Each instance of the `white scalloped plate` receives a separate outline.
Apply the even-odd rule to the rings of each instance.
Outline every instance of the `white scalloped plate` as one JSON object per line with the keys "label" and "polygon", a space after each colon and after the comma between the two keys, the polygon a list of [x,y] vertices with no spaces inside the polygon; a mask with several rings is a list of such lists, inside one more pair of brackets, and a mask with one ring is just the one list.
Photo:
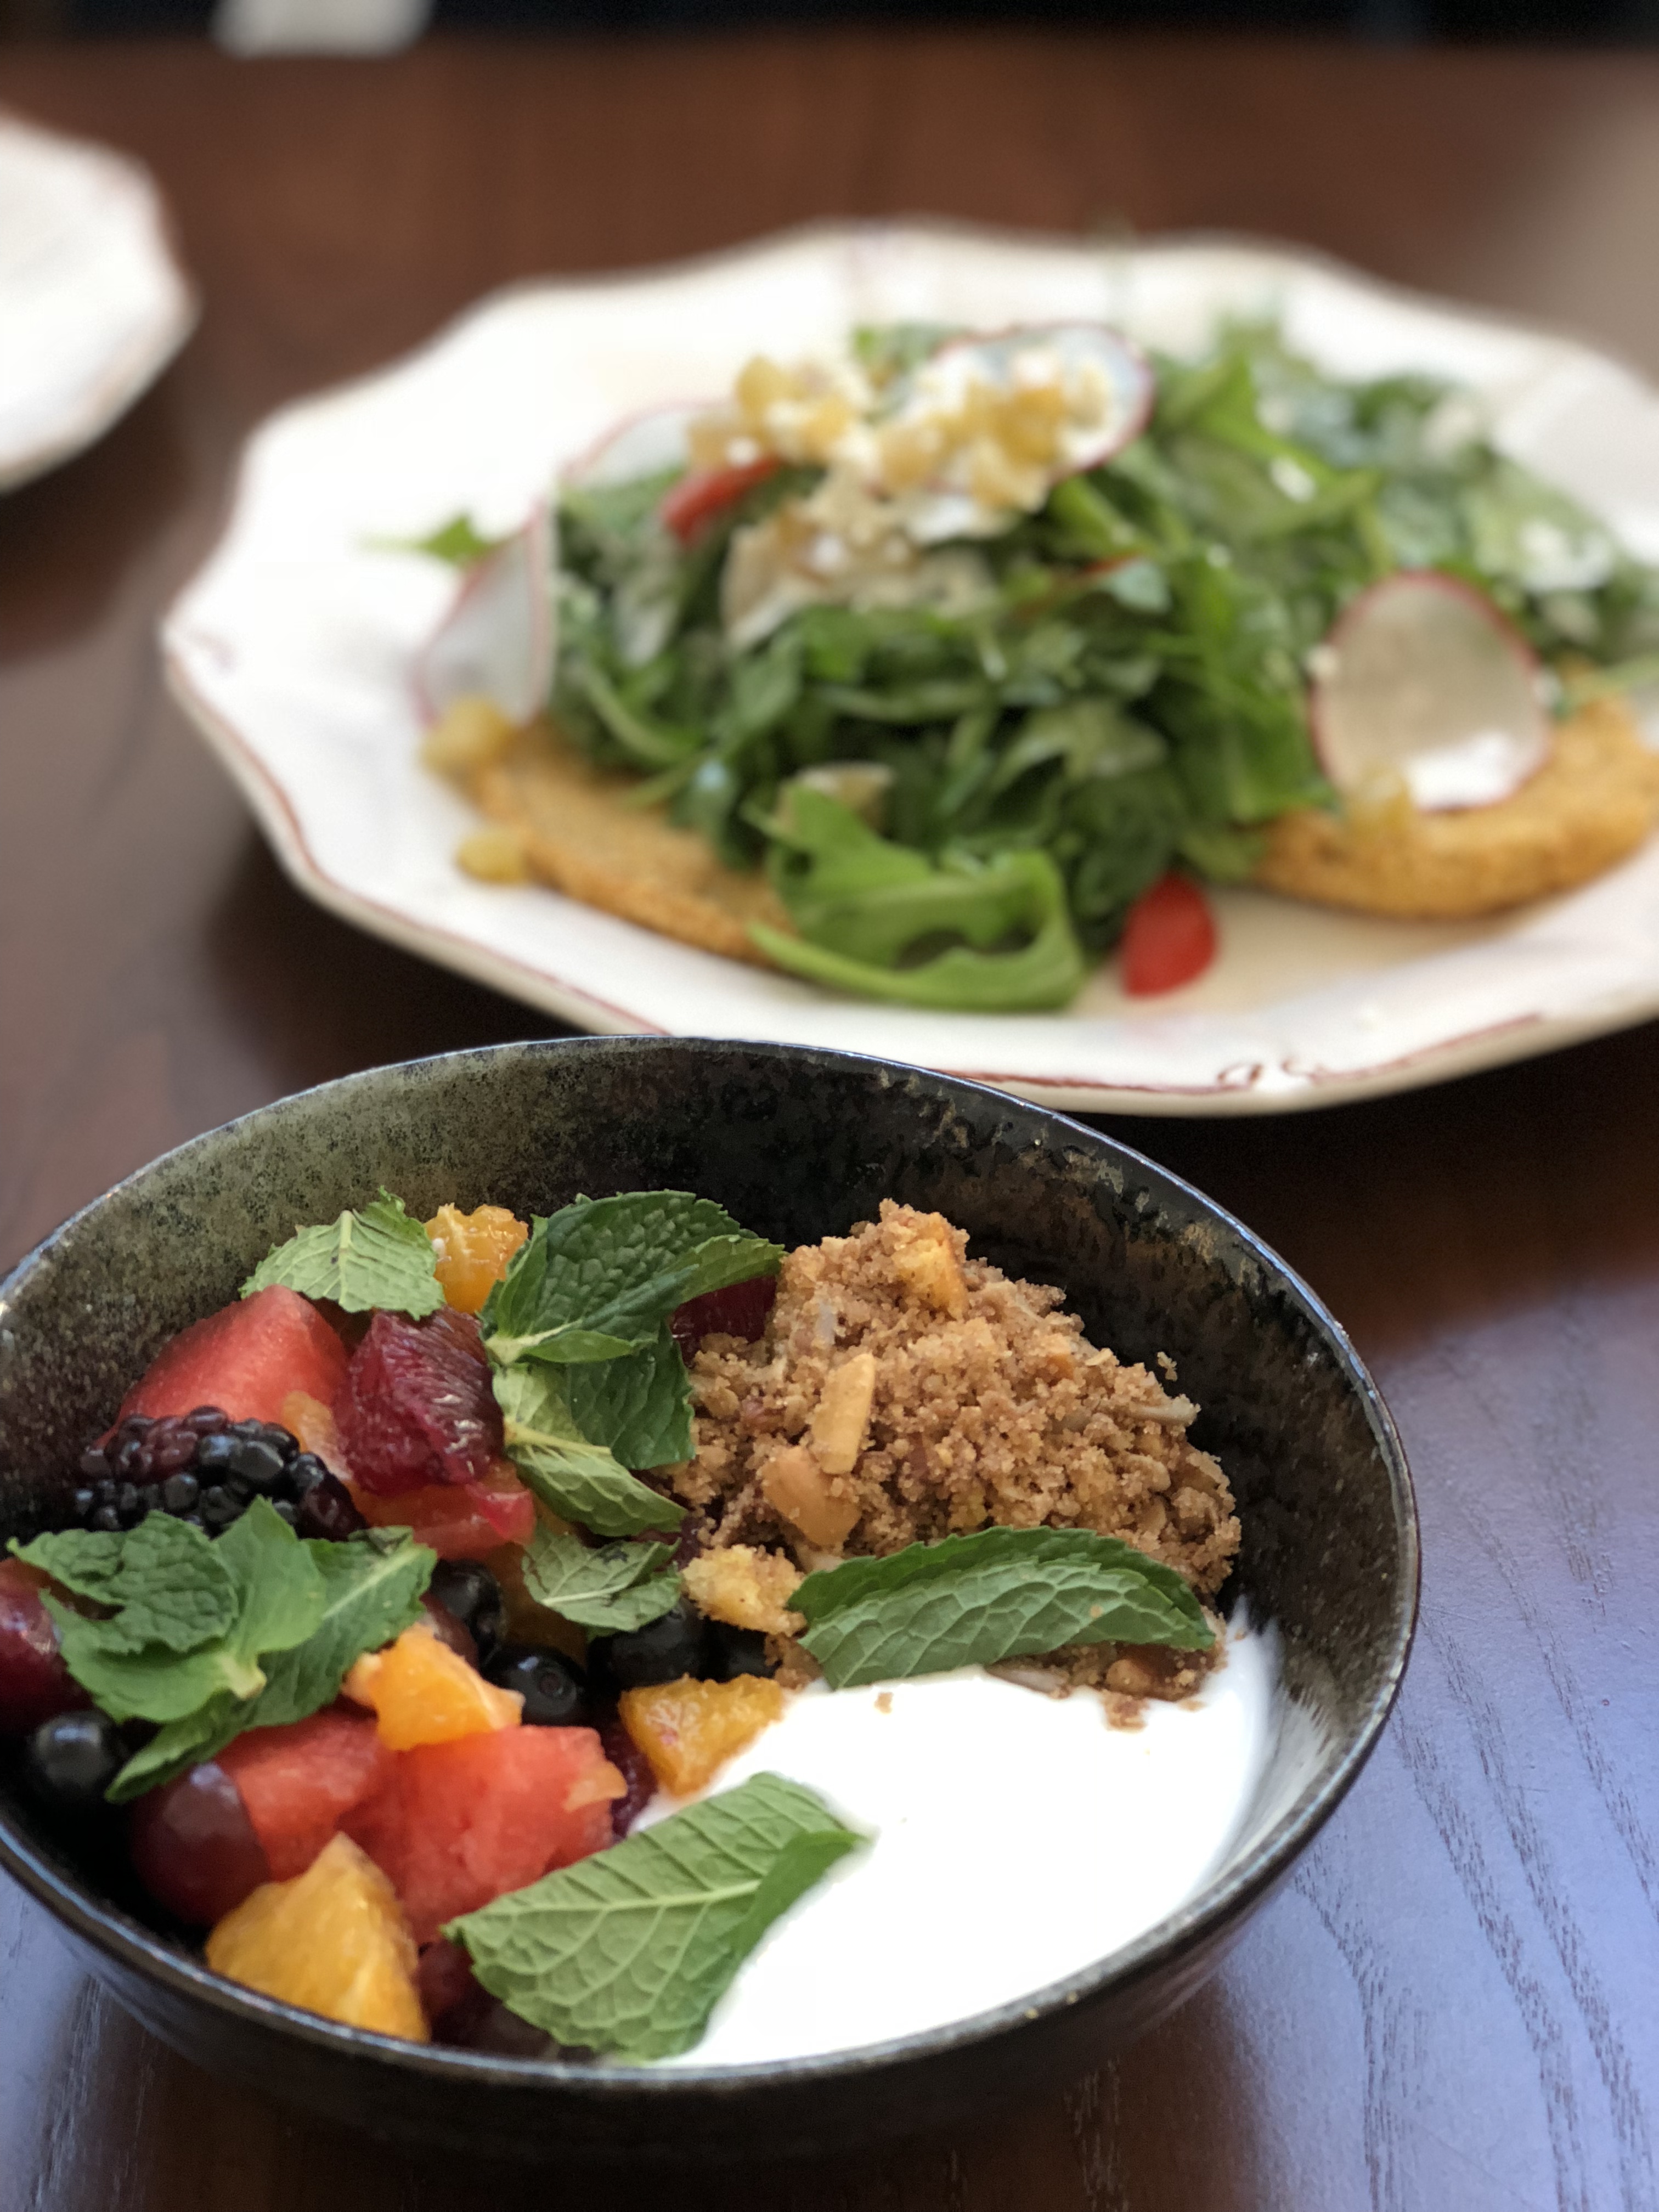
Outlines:
{"label": "white scalloped plate", "polygon": [[1223,953],[1206,976],[1161,1000],[1126,1000],[1107,962],[1064,1014],[961,1016],[873,1006],[682,946],[538,888],[490,889],[459,874],[451,855],[471,820],[463,803],[418,767],[412,663],[453,587],[434,563],[371,550],[374,538],[422,532],[462,508],[494,530],[520,521],[561,466],[630,410],[722,386],[752,350],[791,356],[833,347],[854,322],[910,317],[979,323],[1103,315],[1155,344],[1195,347],[1218,313],[1274,308],[1297,344],[1345,374],[1418,366],[1464,380],[1488,395],[1503,444],[1580,495],[1644,557],[1659,562],[1659,397],[1623,368],[1577,344],[1402,294],[1305,256],[1223,240],[1103,250],[929,223],[813,228],[690,264],[605,280],[536,284],[490,298],[399,365],[275,415],[251,441],[227,533],[166,618],[163,648],[175,692],[243,790],[286,869],[308,894],[362,927],[591,1030],[776,1039],[863,1051],[970,1076],[1066,1108],[1190,1115],[1282,1111],[1420,1085],[1627,1025],[1659,1011],[1659,842],[1583,890],[1477,927],[1397,924],[1339,915],[1244,890],[1218,896]]}
{"label": "white scalloped plate", "polygon": [[197,319],[197,298],[172,251],[162,202],[147,171],[124,155],[57,134],[0,110],[0,491],[31,479],[91,444],[131,404],[182,345]]}

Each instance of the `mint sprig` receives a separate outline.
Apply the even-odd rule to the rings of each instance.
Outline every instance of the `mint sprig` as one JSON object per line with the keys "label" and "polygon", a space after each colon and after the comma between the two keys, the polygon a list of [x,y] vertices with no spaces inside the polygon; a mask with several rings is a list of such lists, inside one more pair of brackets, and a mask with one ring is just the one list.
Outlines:
{"label": "mint sprig", "polygon": [[799,1640],[819,1662],[832,1688],[923,1674],[1047,1651],[1066,1644],[1115,1641],[1206,1650],[1214,1640],[1196,1597],[1180,1574],[1115,1539],[1074,1529],[994,1528],[905,1548],[881,1558],[852,1559],[807,1577],[789,1600],[809,1623]]}
{"label": "mint sprig", "polygon": [[344,1211],[331,1224],[302,1227],[268,1255],[240,1288],[243,1298],[277,1285],[289,1288],[311,1299],[330,1299],[349,1312],[392,1310],[421,1319],[445,1304],[445,1294],[434,1274],[436,1255],[422,1224],[407,1213],[401,1200],[382,1190],[379,1198],[361,1209]]}
{"label": "mint sprig", "polygon": [[607,1448],[584,1438],[572,1413],[565,1387],[566,1370],[529,1363],[497,1370],[494,1379],[495,1392],[503,1413],[505,1449],[527,1486],[561,1516],[605,1537],[623,1537],[674,1527],[684,1518],[685,1508],[641,1483]]}
{"label": "mint sprig", "polygon": [[736,1789],[685,1808],[645,1831],[447,1924],[444,1934],[465,1945],[479,1982],[512,2010],[561,2042],[640,2062],[672,2056],[699,2040],[714,2005],[767,1929],[841,1857],[866,1840],[836,1818],[813,1792],[775,1775],[763,1772]]}
{"label": "mint sprig", "polygon": [[528,1593],[540,1603],[584,1628],[607,1634],[635,1631],[667,1613],[678,1598],[681,1580],[677,1571],[665,1565],[673,1554],[668,1544],[617,1542],[592,1547],[575,1536],[538,1526],[522,1557],[522,1574]]}
{"label": "mint sprig", "polygon": [[432,1553],[404,1535],[373,1543],[301,1540],[264,1499],[256,1499],[219,1540],[157,1512],[125,1534],[67,1531],[10,1548],[76,1594],[117,1608],[107,1619],[87,1619],[47,1595],[68,1670],[111,1718],[157,1723],[157,1734],[121,1770],[106,1794],[118,1803],[141,1794],[216,1753],[243,1730],[301,1719],[332,1702],[350,1665],[363,1651],[380,1648],[414,1620],[435,1561]]}

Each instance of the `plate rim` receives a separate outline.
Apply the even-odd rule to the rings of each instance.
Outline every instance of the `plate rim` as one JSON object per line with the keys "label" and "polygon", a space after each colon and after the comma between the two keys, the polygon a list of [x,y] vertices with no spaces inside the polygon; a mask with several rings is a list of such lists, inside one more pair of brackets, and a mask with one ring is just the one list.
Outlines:
{"label": "plate rim", "polygon": [[[157,635],[168,691],[244,796],[283,871],[296,887],[328,911],[399,948],[598,1035],[684,1035],[562,975],[433,921],[421,921],[330,873],[315,857],[286,787],[258,749],[193,682],[186,605],[237,532],[249,502],[255,447],[289,422],[365,392],[444,351],[474,325],[516,304],[574,292],[591,293],[728,267],[783,247],[842,244],[897,234],[1018,248],[1075,251],[1088,241],[1076,234],[930,215],[811,219],[696,253],[617,268],[517,279],[483,294],[447,319],[425,338],[374,368],[285,401],[263,416],[244,438],[215,537],[161,614]],[[1647,989],[1626,985],[1581,1014],[1514,1013],[1354,1070],[1295,1064],[1295,1054],[1222,1069],[1211,1081],[1122,1084],[1085,1075],[1048,1075],[926,1061],[936,1073],[994,1088],[1057,1110],[1178,1118],[1222,1118],[1304,1112],[1434,1085],[1613,1034],[1659,1014],[1659,973]],[[1652,380],[1618,351],[1593,343],[1569,328],[1510,315],[1375,276],[1332,253],[1261,234],[1211,228],[1164,232],[1127,242],[1129,249],[1236,252],[1289,263],[1402,307],[1449,315],[1496,334],[1555,344],[1583,360],[1612,367],[1650,392]],[[765,1026],[720,1031],[733,1039],[766,1037]],[[1291,1079],[1262,1087],[1270,1073]]]}

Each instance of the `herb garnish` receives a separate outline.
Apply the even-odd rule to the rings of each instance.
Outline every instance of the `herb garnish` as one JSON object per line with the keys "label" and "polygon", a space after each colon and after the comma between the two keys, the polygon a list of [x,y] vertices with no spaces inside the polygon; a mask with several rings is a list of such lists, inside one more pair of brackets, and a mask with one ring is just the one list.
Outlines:
{"label": "herb garnish", "polygon": [[538,1526],[522,1557],[523,1579],[532,1598],[586,1629],[608,1634],[635,1631],[668,1612],[679,1596],[680,1577],[667,1563],[674,1547],[665,1543],[614,1543],[589,1547],[577,1537]]}
{"label": "herb garnish", "polygon": [[1177,1572],[1115,1539],[1074,1529],[995,1528],[907,1547],[884,1557],[852,1559],[807,1577],[788,1600],[809,1623],[799,1641],[816,1656],[833,1689],[937,1672],[1051,1650],[1063,1644],[1116,1641],[1206,1650],[1214,1639],[1194,1592]]}
{"label": "herb garnish", "polygon": [[687,1808],[640,1833],[448,1923],[444,1934],[465,1945],[481,1984],[514,2012],[561,2042],[640,2062],[672,2056],[696,2043],[716,2002],[769,1926],[863,1838],[840,1822],[811,1790],[764,1772],[733,1790]]}
{"label": "herb garnish", "polygon": [[158,1734],[120,1770],[107,1795],[116,1802],[135,1796],[215,1753],[246,1729],[301,1719],[331,1702],[355,1658],[388,1642],[416,1618],[434,1555],[404,1535],[396,1545],[301,1540],[264,1498],[257,1498],[219,1539],[158,1511],[125,1534],[72,1530],[44,1535],[12,1551],[76,1595],[115,1609],[107,1619],[87,1618],[46,1594],[68,1670],[113,1720],[158,1723]]}
{"label": "herb garnish", "polygon": [[240,1289],[243,1298],[274,1285],[284,1285],[311,1299],[331,1299],[347,1311],[398,1310],[417,1319],[440,1310],[446,1297],[434,1273],[436,1255],[422,1224],[407,1213],[401,1200],[382,1189],[379,1198],[362,1209],[343,1211],[333,1223],[299,1228],[292,1237],[270,1253]]}

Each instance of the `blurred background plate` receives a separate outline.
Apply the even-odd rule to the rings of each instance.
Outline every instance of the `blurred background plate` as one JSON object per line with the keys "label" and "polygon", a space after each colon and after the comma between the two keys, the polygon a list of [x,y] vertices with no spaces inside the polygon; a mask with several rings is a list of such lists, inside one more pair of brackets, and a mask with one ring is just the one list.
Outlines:
{"label": "blurred background plate", "polygon": [[197,319],[195,292],[173,252],[161,198],[146,170],[122,155],[35,126],[14,113],[0,110],[0,490],[26,482],[91,444],[133,403],[184,343]]}
{"label": "blurred background plate", "polygon": [[419,767],[412,661],[455,588],[439,564],[375,548],[468,510],[487,532],[519,523],[560,468],[624,413],[665,399],[719,394],[752,351],[791,356],[836,348],[855,322],[911,318],[981,324],[1097,315],[1172,350],[1197,348],[1219,315],[1276,312],[1294,343],[1340,374],[1419,368],[1468,383],[1486,397],[1498,444],[1583,499],[1643,558],[1659,562],[1659,397],[1628,370],[1578,344],[1399,292],[1307,256],[1225,240],[1113,248],[909,222],[819,228],[663,270],[521,288],[484,302],[410,359],[355,385],[281,410],[252,440],[226,535],[164,622],[164,649],[174,691],[242,788],[288,872],[319,902],[381,936],[591,1030],[769,1039],[866,1052],[973,1077],[1064,1108],[1188,1115],[1278,1112],[1418,1086],[1629,1025],[1659,1011],[1659,841],[1585,889],[1479,925],[1402,924],[1333,913],[1246,890],[1217,893],[1223,953],[1198,982],[1157,1000],[1126,1000],[1109,960],[1063,1014],[964,1016],[860,1003],[678,945],[540,888],[489,888],[460,874],[451,855],[474,818],[459,799]]}

